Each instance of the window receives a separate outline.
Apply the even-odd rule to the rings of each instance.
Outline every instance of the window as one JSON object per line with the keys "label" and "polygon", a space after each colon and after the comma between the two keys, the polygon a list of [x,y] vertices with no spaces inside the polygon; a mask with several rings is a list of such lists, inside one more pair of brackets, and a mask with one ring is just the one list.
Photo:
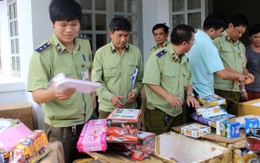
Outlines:
{"label": "window", "polygon": [[205,18],[205,6],[206,0],[172,0],[170,1],[171,11],[171,22],[173,29],[176,25],[181,24],[187,24],[192,26],[195,28],[201,28],[202,26],[202,24]]}
{"label": "window", "polygon": [[19,38],[18,27],[17,10],[17,4],[16,0],[9,0],[8,2],[9,24],[9,28],[11,51],[11,67],[12,75],[20,77],[20,62],[19,45]]}
{"label": "window", "polygon": [[141,0],[108,0],[110,1],[104,0],[78,0],[82,7],[83,11],[83,15],[80,33],[87,34],[91,40],[92,49],[94,53],[99,48],[111,41],[110,40],[108,33],[109,24],[111,19],[117,16],[123,16],[127,17],[130,21],[132,25],[132,33],[129,42],[137,46],[142,50],[142,42],[140,42],[142,35],[140,32],[142,28],[141,23],[142,18],[141,13],[142,13],[141,8]]}

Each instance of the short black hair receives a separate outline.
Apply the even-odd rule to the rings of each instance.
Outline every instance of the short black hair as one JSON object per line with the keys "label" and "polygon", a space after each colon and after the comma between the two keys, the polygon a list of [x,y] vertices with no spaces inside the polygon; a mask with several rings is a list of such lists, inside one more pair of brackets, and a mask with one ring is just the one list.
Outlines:
{"label": "short black hair", "polygon": [[256,34],[260,32],[260,24],[254,24],[250,26],[248,32],[250,37],[255,34]]}
{"label": "short black hair", "polygon": [[155,25],[154,25],[152,29],[152,33],[154,33],[154,31],[160,28],[163,28],[164,33],[169,33],[169,27],[164,23],[159,23]]}
{"label": "short black hair", "polygon": [[122,16],[118,16],[118,17],[113,18],[110,23],[109,28],[111,32],[115,32],[116,31],[121,30],[129,32],[131,31],[132,27],[130,22],[126,17]]}
{"label": "short black hair", "polygon": [[239,15],[235,15],[231,16],[230,21],[230,23],[232,23],[234,27],[243,26],[247,27],[249,25],[248,21],[245,16],[241,15],[237,14]]}
{"label": "short black hair", "polygon": [[214,28],[212,29],[217,30],[221,28],[225,29],[227,26],[227,22],[223,16],[216,14],[209,14],[204,21],[203,25],[203,29],[206,31],[210,29],[210,28]]}
{"label": "short black hair", "polygon": [[53,24],[56,21],[62,21],[67,20],[65,21],[79,20],[80,23],[82,19],[82,9],[79,3],[74,0],[52,0],[49,6],[49,10],[50,18]]}
{"label": "short black hair", "polygon": [[195,32],[194,28],[188,25],[184,24],[180,24],[176,26],[171,33],[171,43],[173,43],[175,45],[179,45],[183,43],[185,41],[190,41],[192,37],[192,33],[196,33]]}

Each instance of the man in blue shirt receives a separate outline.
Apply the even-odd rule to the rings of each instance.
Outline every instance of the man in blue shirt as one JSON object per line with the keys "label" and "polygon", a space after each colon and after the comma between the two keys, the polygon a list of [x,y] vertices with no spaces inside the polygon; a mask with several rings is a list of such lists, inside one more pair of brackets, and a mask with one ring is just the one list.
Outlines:
{"label": "man in blue shirt", "polygon": [[[234,80],[243,81],[246,77],[239,73],[235,73],[225,69],[218,53],[218,51],[212,41],[219,36],[226,26],[226,22],[220,15],[209,14],[205,20],[203,25],[203,29],[198,29],[195,35],[195,42],[193,46],[190,51],[186,54],[189,60],[190,65],[192,72],[192,76],[194,95],[202,97],[214,94],[214,73],[220,78],[224,80]],[[186,115],[187,121],[191,121],[190,116],[191,113],[194,112],[194,108],[186,108],[187,112]]]}

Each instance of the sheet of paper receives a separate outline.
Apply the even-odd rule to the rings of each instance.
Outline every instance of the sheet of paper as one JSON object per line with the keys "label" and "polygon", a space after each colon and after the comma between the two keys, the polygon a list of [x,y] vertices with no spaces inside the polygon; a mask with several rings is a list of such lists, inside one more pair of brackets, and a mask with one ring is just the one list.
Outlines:
{"label": "sheet of paper", "polygon": [[256,102],[258,103],[251,104],[251,106],[255,106],[260,107],[260,102]]}

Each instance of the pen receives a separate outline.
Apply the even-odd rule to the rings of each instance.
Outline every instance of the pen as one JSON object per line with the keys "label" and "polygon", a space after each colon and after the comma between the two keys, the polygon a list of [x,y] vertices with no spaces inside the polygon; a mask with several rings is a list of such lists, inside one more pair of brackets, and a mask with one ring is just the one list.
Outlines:
{"label": "pen", "polygon": [[86,57],[84,53],[82,56],[84,61],[86,61]]}

